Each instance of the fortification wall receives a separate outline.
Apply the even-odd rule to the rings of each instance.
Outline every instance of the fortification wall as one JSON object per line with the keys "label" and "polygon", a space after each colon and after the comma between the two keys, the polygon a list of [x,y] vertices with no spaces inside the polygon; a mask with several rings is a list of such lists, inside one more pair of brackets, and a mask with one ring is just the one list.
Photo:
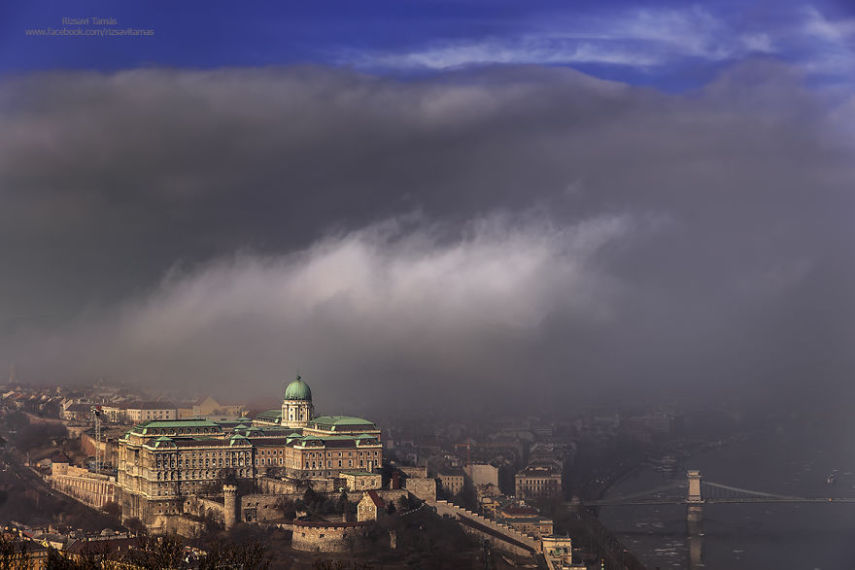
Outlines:
{"label": "fortification wall", "polygon": [[[439,500],[428,504],[436,509],[437,514],[441,516],[448,516],[459,519],[465,518],[475,523],[475,525],[464,525],[464,531],[493,540],[497,548],[504,548],[516,554],[522,554],[529,555],[540,551],[540,542],[532,537],[522,533],[511,527],[497,522],[444,500]],[[489,532],[483,532],[477,527],[483,527],[488,531],[492,531],[520,545],[516,545],[506,540],[498,539]]]}
{"label": "fortification wall", "polygon": [[196,538],[202,535],[203,530],[203,523],[187,517],[179,515],[160,515],[154,517],[151,524],[149,525],[149,530],[156,533],[172,533],[189,538]]}
{"label": "fortification wall", "polygon": [[94,457],[96,448],[100,449],[102,461],[109,464],[116,465],[118,460],[118,448],[115,440],[102,440],[99,446],[93,436],[85,432],[80,434],[80,438],[81,452]]}
{"label": "fortification wall", "polygon": [[[402,498],[407,497],[408,493],[406,489],[384,489],[376,491],[378,494],[387,504],[391,502],[398,506],[397,504]],[[361,497],[361,493],[356,499],[358,501]]]}
{"label": "fortification wall", "polygon": [[216,500],[200,497],[189,497],[183,502],[182,510],[185,514],[203,518],[208,517],[212,517],[219,522],[224,522],[224,505]]}
{"label": "fortification wall", "polygon": [[240,520],[247,522],[266,522],[282,518],[282,513],[277,506],[283,496],[279,495],[257,494],[252,494],[240,497]]}
{"label": "fortification wall", "polygon": [[418,498],[424,501],[431,502],[436,500],[436,480],[431,478],[426,478],[410,477],[406,479],[405,486],[406,490]]}
{"label": "fortification wall", "polygon": [[292,479],[284,480],[276,479],[268,477],[262,477],[257,480],[258,489],[264,494],[281,495],[295,495],[304,493],[306,488],[305,483],[301,484],[301,482]]}
{"label": "fortification wall", "polygon": [[69,465],[65,463],[53,463],[50,475],[46,478],[51,487],[80,501],[92,507],[99,508],[108,502],[117,501],[116,483],[114,478],[99,474],[92,473],[85,469]]}
{"label": "fortification wall", "polygon": [[365,538],[373,525],[365,522],[330,523],[295,522],[290,524],[278,525],[283,528],[290,528],[292,532],[292,549],[311,552],[348,552],[362,550],[365,546]]}
{"label": "fortification wall", "polygon": [[300,498],[310,486],[314,492],[322,493],[329,493],[336,492],[335,481],[330,478],[300,479],[278,479],[270,477],[261,477],[257,479],[258,489],[265,494],[288,495],[300,494]]}

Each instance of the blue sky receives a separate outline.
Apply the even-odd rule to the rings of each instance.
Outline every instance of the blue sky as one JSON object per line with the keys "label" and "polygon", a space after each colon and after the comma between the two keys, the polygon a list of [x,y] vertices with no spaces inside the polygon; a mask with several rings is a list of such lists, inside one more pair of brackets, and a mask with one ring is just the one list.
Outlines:
{"label": "blue sky", "polygon": [[[850,83],[855,42],[855,9],[836,2],[634,2],[462,0],[430,1],[339,1],[271,3],[267,2],[130,0],[121,1],[36,0],[4,3],[0,10],[0,74],[52,69],[84,69],[107,70],[154,66],[205,68],[228,66],[259,66],[304,63],[352,67],[372,73],[409,75],[477,65],[530,64],[569,66],[598,77],[678,91],[704,84],[723,67],[750,58],[775,58],[798,67],[816,84]],[[154,29],[154,37],[27,37],[27,30],[62,26],[62,17],[115,17],[118,28]]]}

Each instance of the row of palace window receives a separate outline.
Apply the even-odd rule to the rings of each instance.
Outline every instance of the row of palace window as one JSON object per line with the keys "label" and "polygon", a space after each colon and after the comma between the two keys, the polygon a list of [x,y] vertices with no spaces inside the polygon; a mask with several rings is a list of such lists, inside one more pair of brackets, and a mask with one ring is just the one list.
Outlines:
{"label": "row of palace window", "polygon": [[[248,454],[244,452],[232,453],[230,458],[228,452],[224,458],[222,452],[213,452],[198,456],[194,453],[193,458],[181,459],[176,460],[178,468],[187,467],[191,468],[202,467],[235,467],[249,465],[245,458]],[[324,456],[329,457],[330,453],[316,452],[306,453],[305,469],[324,468]],[[175,456],[163,457],[157,456],[156,461],[156,469],[161,470],[176,467]],[[357,452],[359,459],[358,467],[366,467],[366,457],[371,457],[372,451]],[[276,465],[277,461],[273,458],[256,458],[255,464],[266,465]],[[367,459],[368,468],[379,465],[379,451],[373,451],[374,459]],[[347,452],[347,467],[354,467],[353,452]],[[326,459],[326,468],[333,468],[333,460]],[[337,459],[337,467],[344,467],[344,459]],[[278,457],[278,465],[283,465],[283,457]],[[269,452],[272,456],[277,454],[277,449]],[[338,457],[344,457],[343,452],[338,452]],[[259,454],[267,454],[263,449]],[[278,450],[278,455],[282,455],[282,450]]]}
{"label": "row of palace window", "polygon": [[[256,458],[256,465],[277,465],[277,458]],[[283,465],[284,461],[282,457],[278,457],[278,465]]]}
{"label": "row of palace window", "polygon": [[[157,471],[156,476],[158,481],[171,481],[193,479],[213,479],[217,477],[217,471],[205,470],[207,471],[195,471],[179,472],[175,471],[162,473]],[[239,477],[250,477],[250,469],[241,469],[236,471],[236,475]]]}
{"label": "row of palace window", "polygon": [[268,450],[261,449],[257,451],[259,455],[280,455],[284,454],[282,449],[278,449]]}
{"label": "row of palace window", "polygon": [[522,480],[521,484],[526,487],[556,486],[558,483],[558,481],[550,479],[551,480],[542,480],[540,479],[536,480],[532,480]]}
{"label": "row of palace window", "polygon": [[[327,452],[326,454],[323,452],[310,452],[304,455],[310,458],[320,458],[329,457],[335,453],[333,452]],[[359,452],[359,456],[370,456],[372,451],[366,451],[364,452]],[[355,452],[347,452],[346,457],[352,457]],[[338,452],[338,457],[344,457],[343,452]],[[379,452],[375,450],[373,454],[375,457],[379,455]]]}
{"label": "row of palace window", "polygon": [[[243,452],[237,453],[232,453],[230,458],[228,454],[224,457],[221,451],[218,458],[217,456],[210,457],[206,454],[197,458],[195,453],[192,458],[185,459],[179,458],[177,462],[178,467],[199,467],[206,466],[243,466],[246,462],[245,458],[247,454]],[[174,456],[170,456],[168,462],[166,457],[156,457],[156,467],[159,469],[170,467],[174,468],[176,465]]]}
{"label": "row of palace window", "polygon": [[[324,468],[323,461],[318,462],[316,461],[305,461],[305,469],[310,469]],[[378,466],[378,461],[369,459],[367,462],[367,467],[372,468]],[[366,467],[366,461],[361,459],[359,461],[359,467]],[[333,460],[327,460],[327,468],[333,468]],[[354,460],[349,459],[347,467],[354,467]],[[337,467],[344,467],[343,460],[337,460]]]}

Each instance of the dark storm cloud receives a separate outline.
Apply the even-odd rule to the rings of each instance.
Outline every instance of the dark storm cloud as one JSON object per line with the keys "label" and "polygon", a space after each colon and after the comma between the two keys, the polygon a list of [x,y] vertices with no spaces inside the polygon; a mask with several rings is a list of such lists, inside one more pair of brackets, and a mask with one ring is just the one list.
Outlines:
{"label": "dark storm cloud", "polygon": [[0,245],[4,357],[28,375],[61,380],[97,375],[268,392],[300,366],[326,392],[352,399],[362,388],[428,396],[454,388],[469,397],[485,392],[516,397],[535,389],[544,402],[628,387],[639,391],[738,386],[757,392],[790,389],[818,379],[837,387],[852,375],[853,259],[849,252],[852,166],[845,100],[801,89],[799,79],[778,65],[756,63],[732,69],[699,92],[678,96],[603,82],[565,69],[513,68],[458,72],[407,82],[315,68],[201,71],[141,70],[111,74],[39,74],[4,81],[0,89]]}

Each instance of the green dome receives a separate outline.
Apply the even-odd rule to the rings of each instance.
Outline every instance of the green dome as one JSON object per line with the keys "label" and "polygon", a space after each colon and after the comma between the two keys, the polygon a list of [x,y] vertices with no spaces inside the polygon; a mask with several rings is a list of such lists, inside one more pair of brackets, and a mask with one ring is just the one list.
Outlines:
{"label": "green dome", "polygon": [[312,401],[312,396],[311,391],[308,385],[298,376],[297,379],[290,383],[286,388],[284,398],[286,400],[299,400]]}

